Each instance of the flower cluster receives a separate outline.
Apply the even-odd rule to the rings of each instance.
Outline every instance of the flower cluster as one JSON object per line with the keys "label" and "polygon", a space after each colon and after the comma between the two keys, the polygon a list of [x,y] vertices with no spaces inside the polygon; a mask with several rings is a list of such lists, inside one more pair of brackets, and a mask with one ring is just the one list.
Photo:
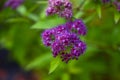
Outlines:
{"label": "flower cluster", "polygon": [[50,46],[52,50],[53,56],[55,57],[59,55],[61,56],[62,61],[65,61],[67,63],[69,60],[74,59],[78,59],[79,56],[85,52],[86,48],[86,44],[79,39],[79,35],[85,35],[87,31],[86,28],[86,27],[82,21],[83,20],[76,20],[74,21],[72,23],[72,21],[62,25],[60,25],[54,28],[46,30],[42,33],[42,37],[43,41],[46,46]]}
{"label": "flower cluster", "polygon": [[46,13],[47,15],[58,14],[58,15],[67,19],[71,18],[72,16],[72,4],[68,1],[70,0],[49,0],[49,5],[46,11]]}
{"label": "flower cluster", "polygon": [[16,9],[18,7],[22,4],[24,0],[9,0],[5,3],[5,7],[11,7],[12,9]]}
{"label": "flower cluster", "polygon": [[86,48],[86,44],[80,40],[79,36],[83,36],[86,35],[87,31],[86,27],[82,20],[78,19],[77,19],[73,21],[72,20],[72,5],[69,0],[48,0],[49,6],[46,11],[47,15],[50,15],[57,14],[61,17],[63,17],[67,19],[68,20],[70,20],[66,23],[61,25],[59,25],[51,29],[49,29],[45,30],[42,34],[42,38],[44,45],[51,48],[54,58],[55,57],[59,55],[62,60],[63,61],[67,63],[69,60],[74,59],[78,59],[79,56],[85,52]]}
{"label": "flower cluster", "polygon": [[117,10],[120,11],[120,1],[116,0],[115,0],[113,4],[114,4]]}

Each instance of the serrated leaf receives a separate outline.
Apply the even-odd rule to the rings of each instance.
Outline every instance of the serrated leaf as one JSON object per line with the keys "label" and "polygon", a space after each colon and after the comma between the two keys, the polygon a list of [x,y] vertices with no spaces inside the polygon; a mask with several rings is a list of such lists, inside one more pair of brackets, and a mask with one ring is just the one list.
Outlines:
{"label": "serrated leaf", "polygon": [[37,67],[41,67],[46,63],[44,62],[50,61],[51,57],[52,58],[51,54],[46,54],[37,58],[31,62],[26,66],[26,70],[30,70]]}
{"label": "serrated leaf", "polygon": [[31,29],[46,29],[51,28],[64,23],[66,21],[64,19],[60,18],[56,17],[58,18],[52,18],[48,19],[50,18],[46,19],[48,18],[41,20],[40,20],[33,25],[32,25]]}
{"label": "serrated leaf", "polygon": [[114,16],[115,23],[117,24],[120,18],[120,13],[117,11],[115,11]]}
{"label": "serrated leaf", "polygon": [[59,59],[61,58],[56,57],[58,58],[54,58],[51,62],[49,72],[50,75],[54,70],[55,72],[55,70],[59,65],[61,60]]}
{"label": "serrated leaf", "polygon": [[101,17],[101,6],[99,5],[98,4],[96,10],[99,17],[100,19]]}

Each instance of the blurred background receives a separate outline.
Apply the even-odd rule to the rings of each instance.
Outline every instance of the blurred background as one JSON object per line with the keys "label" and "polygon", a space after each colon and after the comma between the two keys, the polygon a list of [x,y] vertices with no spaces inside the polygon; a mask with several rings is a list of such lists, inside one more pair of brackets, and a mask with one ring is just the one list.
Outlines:
{"label": "blurred background", "polygon": [[[57,64],[53,64],[52,67],[54,71],[50,74],[49,73],[51,65],[51,61],[54,60],[50,48],[44,46],[41,39],[41,33],[46,29],[51,28],[58,25],[58,24],[62,24],[66,22],[65,20],[57,16],[51,16],[47,17],[45,13],[45,10],[47,6],[47,0],[24,0],[24,1],[20,6],[15,9],[13,9],[9,6],[10,7],[4,7],[4,5],[7,0],[1,0],[0,3],[0,80],[120,80],[120,22],[118,17],[117,15],[117,19],[115,16],[117,12],[117,11],[114,7],[107,3],[107,4],[96,3],[95,0],[71,0],[73,4],[73,7],[74,17],[79,19],[83,19],[87,27],[88,31],[87,35],[85,37],[81,37],[81,39],[87,43],[87,49],[85,53],[78,58],[80,59],[71,61],[67,64],[63,62],[62,61],[59,65]],[[57,68],[54,66],[58,65]]]}

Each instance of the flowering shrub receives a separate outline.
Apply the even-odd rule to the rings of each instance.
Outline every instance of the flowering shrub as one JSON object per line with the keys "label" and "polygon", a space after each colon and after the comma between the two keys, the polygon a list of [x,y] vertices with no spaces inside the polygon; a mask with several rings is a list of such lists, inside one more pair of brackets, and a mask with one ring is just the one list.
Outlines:
{"label": "flowering shrub", "polygon": [[[47,46],[50,46],[52,50],[53,56],[55,57],[59,55],[60,55],[61,59],[67,63],[69,60],[74,59],[78,59],[79,56],[85,52],[86,48],[86,44],[79,39],[79,35],[86,35],[87,29],[86,31],[86,27],[82,20],[77,19],[74,21],[70,21],[65,24],[59,25],[57,27],[50,29],[45,30],[42,34],[43,43]],[[72,4],[68,1],[70,0],[49,0],[49,8],[48,6],[46,13],[47,11],[47,15],[56,14],[60,15],[61,17],[65,17],[67,19],[71,20],[72,18]]]}
{"label": "flowering shrub", "polygon": [[[120,80],[119,73],[120,73],[119,69],[120,45],[120,36],[119,38],[120,30],[120,11],[119,6],[120,0],[25,0],[24,5],[22,0],[1,0],[0,5],[0,49],[3,48],[7,49],[10,53],[6,59],[6,52],[2,51],[3,53],[2,55],[0,51],[0,68],[4,64],[6,68],[5,69],[10,67],[10,64],[6,65],[7,63],[5,60],[17,62],[20,66],[20,69],[32,70],[36,70],[38,74],[39,80],[96,80]],[[14,71],[14,66],[8,70]],[[0,74],[3,74],[4,70],[1,70]],[[53,71],[53,75],[50,75]],[[1,75],[0,77],[4,77]],[[48,75],[49,72],[49,77]]]}

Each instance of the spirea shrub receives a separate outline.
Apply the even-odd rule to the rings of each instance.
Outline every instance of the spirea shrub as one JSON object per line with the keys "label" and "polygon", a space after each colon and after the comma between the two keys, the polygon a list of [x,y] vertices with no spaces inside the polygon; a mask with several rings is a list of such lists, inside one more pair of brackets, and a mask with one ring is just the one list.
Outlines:
{"label": "spirea shrub", "polygon": [[57,14],[61,17],[62,17],[69,21],[64,24],[59,25],[53,28],[45,30],[42,34],[42,38],[44,45],[51,48],[53,56],[56,57],[56,56],[60,56],[60,57],[64,62],[68,63],[69,60],[76,59],[76,60],[78,59],[80,55],[84,53],[86,49],[86,45],[85,42],[81,41],[80,36],[82,36],[86,35],[87,31],[86,26],[82,20],[80,19],[78,19],[72,20],[73,15],[72,14],[72,3],[68,0],[48,0],[49,5],[46,11],[47,15],[52,15]]}

